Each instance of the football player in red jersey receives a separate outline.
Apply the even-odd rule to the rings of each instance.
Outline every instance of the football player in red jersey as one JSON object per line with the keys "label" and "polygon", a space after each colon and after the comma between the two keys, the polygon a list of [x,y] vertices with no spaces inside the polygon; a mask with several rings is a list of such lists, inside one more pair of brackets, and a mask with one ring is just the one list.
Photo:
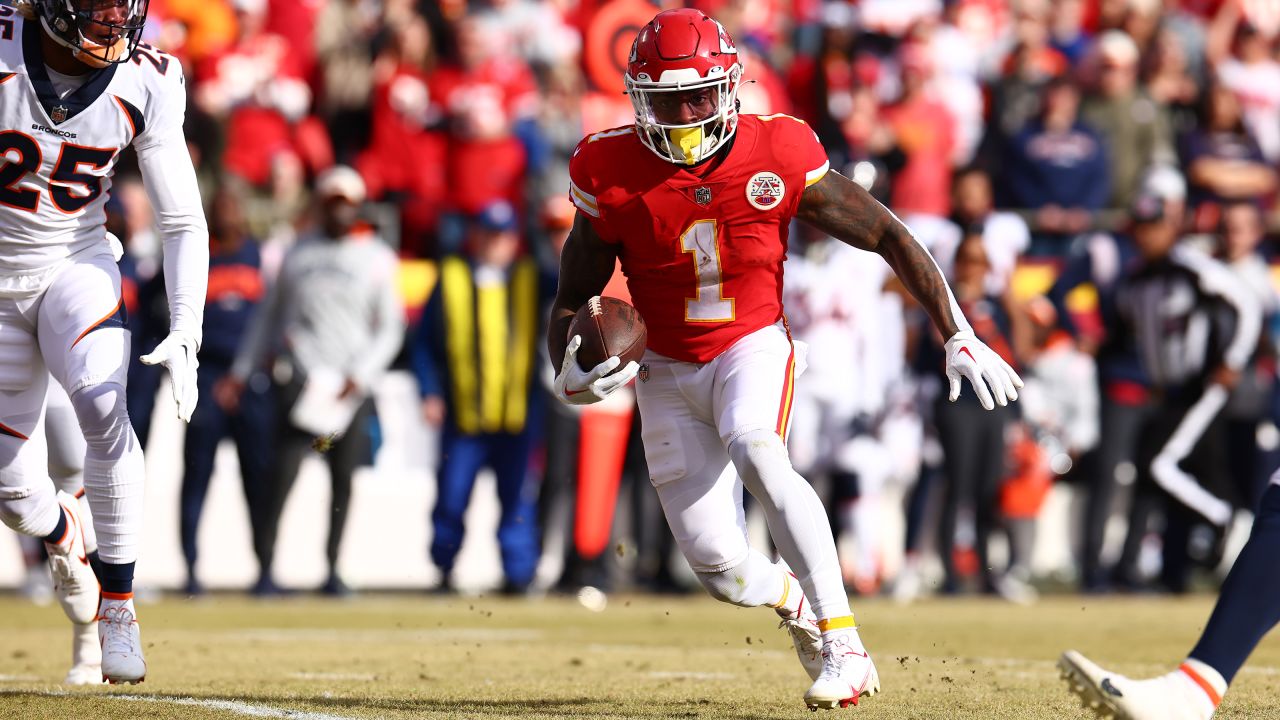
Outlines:
{"label": "football player in red jersey", "polygon": [[[579,211],[563,252],[560,284],[548,331],[549,353],[560,366],[555,389],[563,403],[597,402],[640,374],[636,362],[623,367],[616,356],[585,372],[576,361],[581,337],[566,337],[575,310],[605,287],[619,258],[635,305],[648,325],[647,372],[636,388],[651,478],[678,545],[712,596],[739,606],[772,606],[780,615],[813,682],[804,697],[809,708],[843,707],[879,690],[879,676],[858,635],[844,588],[827,514],[812,487],[792,468],[785,445],[794,376],[804,368],[804,347],[790,341],[781,306],[781,283],[789,223],[796,217],[853,246],[882,255],[926,310],[944,337],[951,400],[959,396],[961,376],[967,377],[987,409],[1015,400],[1022,381],[1007,364],[974,336],[933,259],[894,216],[852,181],[829,169],[827,157],[812,130],[793,117],[739,115],[735,97],[743,72],[735,46],[722,25],[695,9],[660,12],[637,34],[624,80],[637,117],[634,125],[587,136],[570,160],[571,198]],[[743,486],[761,503],[784,564],[775,564],[746,543],[742,501]]]}

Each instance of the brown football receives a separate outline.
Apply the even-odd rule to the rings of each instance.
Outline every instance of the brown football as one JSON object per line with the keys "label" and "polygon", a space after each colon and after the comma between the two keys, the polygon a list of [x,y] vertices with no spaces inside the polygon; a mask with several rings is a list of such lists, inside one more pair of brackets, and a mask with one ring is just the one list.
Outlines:
{"label": "brown football", "polygon": [[647,330],[643,319],[633,306],[618,298],[594,296],[578,310],[569,328],[568,338],[579,335],[583,338],[577,353],[578,364],[584,371],[588,371],[615,354],[621,359],[619,367],[623,367],[630,361],[639,362],[646,348]]}

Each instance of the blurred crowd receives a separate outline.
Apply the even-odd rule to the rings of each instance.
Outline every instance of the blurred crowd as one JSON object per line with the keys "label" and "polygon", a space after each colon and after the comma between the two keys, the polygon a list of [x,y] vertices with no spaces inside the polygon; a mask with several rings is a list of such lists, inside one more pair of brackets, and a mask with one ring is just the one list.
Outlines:
{"label": "blurred crowd", "polygon": [[[1187,589],[1197,569],[1220,563],[1228,524],[1172,494],[1143,467],[1177,428],[1153,428],[1153,419],[1192,412],[1176,400],[1221,380],[1231,397],[1195,441],[1212,442],[1210,471],[1187,471],[1233,511],[1250,512],[1280,449],[1270,262],[1280,144],[1280,4],[1240,0],[693,0],[736,38],[745,68],[742,112],[795,114],[814,127],[836,167],[896,212],[936,257],[979,336],[1020,370],[1028,384],[1017,407],[986,414],[969,393],[948,404],[940,340],[883,262],[800,227],[792,235],[785,304],[795,336],[809,344],[808,371],[798,379],[791,447],[795,464],[827,497],[850,588],[863,594],[988,591],[1025,603],[1049,580],[1089,589]],[[648,480],[629,397],[577,411],[553,402],[541,328],[574,209],[566,197],[568,157],[583,135],[632,122],[620,75],[633,31],[669,2],[622,0],[152,0],[145,42],[169,52],[188,77],[187,136],[208,208],[213,254],[201,371],[201,406],[188,434],[181,518],[190,592],[197,592],[195,532],[218,441],[236,440],[262,573],[254,592],[270,595],[275,524],[308,444],[327,454],[334,486],[326,593],[348,593],[335,565],[354,472],[377,452],[379,431],[370,391],[387,371],[410,371],[420,385],[422,417],[442,447],[428,551],[447,591],[477,473],[487,467],[497,479],[504,590],[688,589]],[[1165,235],[1217,263],[1265,319],[1244,367],[1222,374],[1229,336],[1244,324],[1238,307],[1209,292],[1192,294],[1182,326],[1161,328],[1127,310],[1134,283],[1166,260]],[[113,187],[111,226],[128,246],[125,264],[135,347],[150,347],[165,325],[156,233],[140,180],[123,163]],[[1141,335],[1188,337],[1189,371],[1171,379],[1154,367]],[[159,377],[141,364],[131,370],[131,414],[144,442]],[[1057,487],[1073,499],[1051,538],[1037,537],[1038,520]],[[305,414],[323,377],[341,426],[316,425]],[[1047,543],[1061,550],[1052,578],[1038,577],[1033,554]],[[551,582],[536,573],[547,552],[557,555]],[[144,49],[135,62],[170,63]]]}

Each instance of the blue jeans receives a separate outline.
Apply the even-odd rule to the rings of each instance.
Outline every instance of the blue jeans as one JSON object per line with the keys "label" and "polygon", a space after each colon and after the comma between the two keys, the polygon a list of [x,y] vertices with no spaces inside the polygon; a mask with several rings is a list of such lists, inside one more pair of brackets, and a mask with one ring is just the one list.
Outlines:
{"label": "blue jeans", "polygon": [[501,508],[498,537],[505,576],[512,585],[523,586],[532,581],[540,553],[537,514],[538,485],[528,470],[533,443],[532,432],[466,435],[451,427],[445,427],[440,442],[441,462],[438,474],[438,495],[432,515],[433,535],[430,552],[433,562],[446,575],[451,571],[465,535],[464,518],[476,477],[482,467],[494,470]]}

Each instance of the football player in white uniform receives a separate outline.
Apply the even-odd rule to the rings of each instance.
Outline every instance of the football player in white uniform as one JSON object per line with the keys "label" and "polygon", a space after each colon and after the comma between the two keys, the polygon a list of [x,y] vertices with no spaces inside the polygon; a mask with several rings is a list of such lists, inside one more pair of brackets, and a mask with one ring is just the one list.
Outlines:
{"label": "football player in white uniform", "polygon": [[[74,623],[97,622],[105,681],[139,683],[147,674],[131,592],[142,525],[144,461],[125,408],[125,389],[130,340],[125,328],[120,275],[104,230],[104,208],[114,166],[124,148],[133,144],[164,240],[164,267],[171,317],[170,334],[143,361],[168,367],[180,418],[189,419],[196,400],[196,353],[199,348],[208,263],[208,237],[194,171],[182,131],[186,97],[181,66],[175,59],[138,42],[145,19],[147,0],[19,0],[16,9],[0,8],[0,520],[21,533],[47,540],[60,601]],[[47,382],[50,375],[66,389],[85,440],[84,483],[99,542],[100,578],[95,578],[86,558],[82,520],[75,499],[57,495],[49,479],[43,425]]]}
{"label": "football player in white uniform", "polygon": [[[97,564],[97,543],[90,510],[83,490],[83,468],[85,445],[70,399],[58,382],[49,382],[44,427],[49,456],[48,467],[50,476],[60,497],[66,495],[75,498],[84,534],[83,540],[85,553],[91,564]],[[74,622],[72,626],[72,665],[63,682],[69,685],[98,684],[102,682],[101,655],[96,623],[92,621],[86,623]],[[25,558],[37,558],[42,539],[19,534]],[[59,577],[58,563],[67,559],[50,548],[48,554],[50,575]],[[28,568],[28,572],[39,571],[42,567],[38,564]]]}

